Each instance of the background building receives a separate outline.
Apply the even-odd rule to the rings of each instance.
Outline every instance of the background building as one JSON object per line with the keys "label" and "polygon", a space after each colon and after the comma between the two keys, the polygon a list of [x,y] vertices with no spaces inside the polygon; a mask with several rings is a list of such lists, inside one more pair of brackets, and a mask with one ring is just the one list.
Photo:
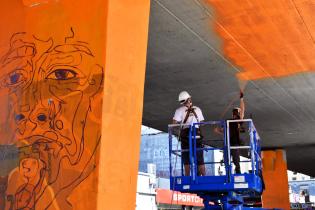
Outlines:
{"label": "background building", "polygon": [[[156,173],[157,177],[169,178],[169,166],[170,168],[169,161],[169,138],[167,133],[159,132],[153,129],[146,129],[141,137],[141,147],[140,152],[139,171],[142,172],[148,172],[147,167],[148,164],[156,164]],[[205,162],[214,162],[214,151],[208,151],[204,153],[204,158]],[[172,160],[174,166],[176,163],[176,170],[179,171],[180,169],[181,161],[180,157],[176,157],[178,158]],[[205,168],[207,174],[213,174],[215,169],[213,165],[212,167],[209,166]],[[180,149],[180,145],[177,140],[173,140],[173,147]]]}
{"label": "background building", "polygon": [[299,203],[302,204],[309,204],[314,205],[315,201],[315,181],[314,177],[311,177],[300,173],[289,171],[288,170],[289,187],[290,199],[290,203],[293,204]]}

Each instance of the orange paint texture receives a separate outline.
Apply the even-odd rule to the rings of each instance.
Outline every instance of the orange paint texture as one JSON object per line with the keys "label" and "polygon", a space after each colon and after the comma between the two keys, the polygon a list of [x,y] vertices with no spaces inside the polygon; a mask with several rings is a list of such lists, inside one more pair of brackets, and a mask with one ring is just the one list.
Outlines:
{"label": "orange paint texture", "polygon": [[236,76],[242,80],[252,80],[263,79],[273,77],[283,77],[293,75],[302,72],[306,72],[315,71],[315,30],[314,17],[315,5],[314,1],[306,0],[294,0],[290,1],[284,0],[271,1],[255,0],[250,1],[236,0],[204,0],[208,5],[214,8],[216,29],[223,40],[224,55],[242,70]]}
{"label": "orange paint texture", "polygon": [[290,209],[289,193],[288,188],[287,165],[285,151],[281,150],[276,150],[274,151],[263,151],[262,153],[263,171],[263,175],[266,189],[263,193],[262,198],[262,203],[264,208],[271,209],[276,208],[288,210]]}
{"label": "orange paint texture", "polygon": [[108,3],[107,29],[106,64],[103,104],[102,139],[100,161],[99,190],[98,193],[99,199],[98,210],[127,210],[136,208],[136,197],[137,179],[140,150],[141,130],[143,99],[148,33],[150,5],[150,0],[116,0]]}
{"label": "orange paint texture", "polygon": [[105,71],[106,1],[100,0],[89,2],[82,0],[13,0],[0,2],[0,29],[0,63],[0,146],[2,157],[0,161],[1,174],[0,209],[10,210],[23,209],[48,209],[52,210],[89,209],[97,209],[99,149],[101,138],[103,84]]}

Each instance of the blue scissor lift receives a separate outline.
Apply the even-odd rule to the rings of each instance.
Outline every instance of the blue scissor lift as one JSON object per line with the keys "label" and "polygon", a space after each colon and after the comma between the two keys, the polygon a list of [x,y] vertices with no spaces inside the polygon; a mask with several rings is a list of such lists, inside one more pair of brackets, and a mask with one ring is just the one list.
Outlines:
{"label": "blue scissor lift", "polygon": [[[178,138],[174,134],[174,130],[179,131],[183,125],[169,125],[169,146],[170,150],[169,154],[170,162],[170,186],[172,190],[188,193],[194,193],[203,198],[204,204],[206,210],[215,209],[247,209],[244,200],[253,197],[260,197],[263,190],[262,171],[260,141],[259,136],[251,119],[245,119],[243,120],[211,121],[207,122],[195,123],[189,126],[189,151],[182,150],[174,140]],[[220,150],[223,153],[225,174],[214,174],[202,176],[198,176],[196,155],[198,150],[203,150],[206,157],[208,151]],[[208,146],[201,148],[196,148],[196,132],[199,125],[205,130],[207,126],[217,127],[221,130],[223,135],[221,139],[223,147],[214,147]],[[230,146],[230,140],[229,127],[230,123],[236,123],[239,122],[246,125],[249,142],[247,146]],[[248,158],[245,162],[250,165],[250,170],[245,173],[239,174],[232,173],[231,149],[246,150]],[[181,161],[181,156],[182,152],[189,152],[190,164],[190,176],[185,176],[182,163],[175,165]],[[206,167],[214,167],[215,164],[223,164],[222,162],[205,162]]]}

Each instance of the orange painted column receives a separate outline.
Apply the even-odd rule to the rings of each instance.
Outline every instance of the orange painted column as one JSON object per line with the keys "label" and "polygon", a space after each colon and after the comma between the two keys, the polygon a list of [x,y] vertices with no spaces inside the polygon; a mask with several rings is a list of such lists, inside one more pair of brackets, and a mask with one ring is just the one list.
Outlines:
{"label": "orange painted column", "polygon": [[136,187],[140,146],[140,142],[142,115],[146,57],[148,34],[150,0],[116,0],[114,1],[108,1],[107,32],[105,85],[104,85],[102,125],[102,138],[100,160],[98,203],[98,209],[131,210],[136,208]]}
{"label": "orange painted column", "polygon": [[0,209],[8,210],[25,209],[70,210],[97,209],[100,143],[102,135],[102,101],[105,78],[107,14],[108,0],[11,0],[0,2],[0,140]]}
{"label": "orange painted column", "polygon": [[266,189],[263,193],[262,198],[263,208],[279,208],[288,210],[290,209],[288,181],[287,170],[286,154],[284,150],[276,150],[272,151],[262,151],[263,171],[263,175]]}
{"label": "orange painted column", "polygon": [[0,209],[9,210],[24,209],[45,210],[122,210],[135,209],[136,183],[138,165],[142,111],[149,15],[149,0],[92,0],[12,0],[0,2],[0,76]]}

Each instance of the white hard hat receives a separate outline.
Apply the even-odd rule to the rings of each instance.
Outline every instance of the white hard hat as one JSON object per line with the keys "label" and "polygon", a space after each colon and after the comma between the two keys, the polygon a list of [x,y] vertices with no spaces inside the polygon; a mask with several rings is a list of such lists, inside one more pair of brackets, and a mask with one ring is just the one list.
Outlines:
{"label": "white hard hat", "polygon": [[192,97],[190,95],[187,91],[184,91],[180,92],[180,93],[178,97],[178,101],[182,104],[188,99]]}

